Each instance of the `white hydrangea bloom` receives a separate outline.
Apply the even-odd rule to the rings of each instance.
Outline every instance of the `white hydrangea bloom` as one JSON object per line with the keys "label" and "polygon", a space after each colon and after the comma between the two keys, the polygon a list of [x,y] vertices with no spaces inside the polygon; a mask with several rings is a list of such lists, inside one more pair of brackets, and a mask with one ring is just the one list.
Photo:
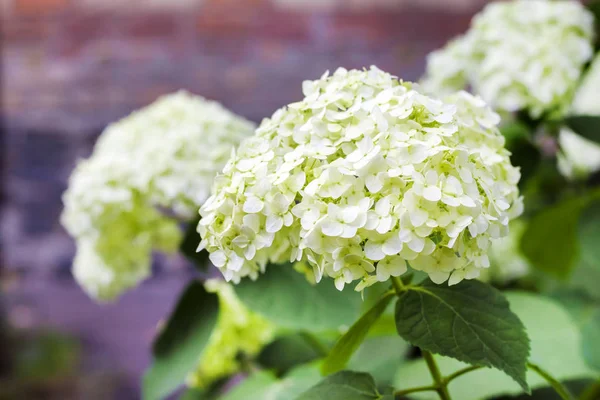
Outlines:
{"label": "white hydrangea bloom", "polygon": [[160,98],[154,103],[109,126],[100,137],[90,158],[79,163],[69,180],[69,187],[63,197],[65,208],[61,220],[68,231],[77,240],[77,252],[74,262],[74,276],[91,297],[107,300],[114,298],[149,275],[152,249],[173,251],[177,249],[181,236],[177,221],[162,214],[156,207],[171,209],[177,218],[189,218],[208,196],[216,171],[224,166],[232,149],[241,139],[253,133],[253,124],[231,113],[218,104],[184,92],[180,92]]}
{"label": "white hydrangea bloom", "polygon": [[275,112],[271,119],[265,119],[252,137],[245,140],[217,178],[212,195],[202,207],[199,231],[203,239],[201,245],[211,252],[210,258],[228,280],[237,282],[244,276],[255,278],[268,262],[302,261],[312,265],[317,282],[325,275],[334,278],[338,289],[355,280],[360,281],[357,289],[405,273],[407,266],[424,271],[438,284],[448,280],[450,284],[476,277],[481,269],[489,266],[487,251],[491,240],[508,234],[508,221],[523,210],[517,187],[520,174],[510,163],[504,140],[497,128],[499,117],[478,98],[461,91],[441,101],[424,95],[409,84],[375,68],[365,71],[339,69],[332,75],[303,83],[304,99]]}
{"label": "white hydrangea bloom", "polygon": [[532,117],[538,117],[546,111],[562,111],[569,102],[580,76],[582,67],[593,56],[594,17],[579,1],[516,0],[511,2],[498,2],[487,5],[484,10],[475,16],[468,33],[450,42],[446,48],[431,53],[428,59],[427,71],[422,83],[425,89],[435,93],[446,93],[464,88],[466,83],[489,104],[498,110],[512,112],[526,109]]}
{"label": "white hydrangea bloom", "polygon": [[275,325],[263,317],[253,312],[246,307],[237,296],[231,285],[221,280],[212,279],[205,282],[206,291],[217,293],[219,300],[219,314],[217,324],[201,356],[197,369],[187,377],[187,384],[192,387],[205,388],[215,381],[228,376],[239,371],[241,367],[238,357],[239,353],[243,353],[247,357],[255,357],[265,345],[273,339],[276,330]]}

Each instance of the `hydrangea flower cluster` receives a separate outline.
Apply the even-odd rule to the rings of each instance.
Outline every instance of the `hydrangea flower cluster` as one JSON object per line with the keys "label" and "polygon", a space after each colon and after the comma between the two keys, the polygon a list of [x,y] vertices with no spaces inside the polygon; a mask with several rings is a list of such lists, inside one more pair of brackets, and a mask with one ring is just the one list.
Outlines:
{"label": "hydrangea flower cluster", "polygon": [[[566,128],[562,128],[558,138],[560,149],[558,156],[558,167],[561,173],[566,177],[570,179],[585,179],[590,174],[600,170],[600,146],[594,142],[583,137]],[[576,93],[571,108],[571,113],[577,115],[600,115],[600,56],[597,56],[591,64]]]}
{"label": "hydrangea flower cluster", "polygon": [[444,48],[430,54],[428,58],[427,71],[422,83],[425,89],[435,93],[446,93],[461,89],[468,85],[489,104],[498,110],[510,112],[526,109],[532,117],[538,117],[546,111],[565,111],[582,71],[582,67],[593,56],[594,17],[579,1],[516,0],[511,2],[498,2],[487,5],[484,10],[475,16],[468,32],[452,41]]}
{"label": "hydrangea flower cluster", "polygon": [[201,357],[197,370],[188,376],[187,381],[188,385],[192,387],[205,388],[218,379],[223,378],[240,370],[240,362],[238,358],[239,352],[251,358],[260,352],[263,346],[273,339],[275,331],[275,326],[263,317],[247,309],[236,295],[231,285],[219,280],[211,279],[204,283],[207,291],[216,293],[219,298],[220,311],[216,327],[211,336]]}
{"label": "hydrangea flower cluster", "polygon": [[409,263],[412,268],[424,271],[438,284],[448,280],[452,284],[478,276],[479,270],[489,266],[487,252],[491,240],[508,234],[508,221],[522,211],[522,202],[517,189],[520,171],[511,165],[504,141],[496,126],[500,118],[480,99],[463,91],[441,100],[422,95],[416,87],[376,68],[364,71],[339,69],[332,75],[303,83],[304,99],[279,110],[269,119],[264,120],[253,137],[244,140],[216,180],[212,195],[199,211],[202,217],[198,228],[202,238],[200,248],[209,249],[211,261],[219,268],[227,280],[237,282],[244,276],[256,278],[268,262],[303,261],[312,265],[317,283],[324,275],[334,278],[336,287],[341,290],[345,284],[358,280],[357,290],[404,273]]}
{"label": "hydrangea flower cluster", "polygon": [[[92,297],[105,300],[114,298],[149,275],[152,250],[176,251],[181,237],[180,230],[174,217],[189,219],[208,196],[215,174],[226,163],[232,149],[242,138],[250,135],[254,129],[253,124],[233,114],[218,104],[184,92],[179,92],[161,98],[154,103],[109,126],[100,137],[90,158],[80,162],[71,176],[68,189],[63,196],[65,209],[61,218],[62,223],[78,243],[73,269],[76,279]],[[172,209],[171,217],[158,210]]]}

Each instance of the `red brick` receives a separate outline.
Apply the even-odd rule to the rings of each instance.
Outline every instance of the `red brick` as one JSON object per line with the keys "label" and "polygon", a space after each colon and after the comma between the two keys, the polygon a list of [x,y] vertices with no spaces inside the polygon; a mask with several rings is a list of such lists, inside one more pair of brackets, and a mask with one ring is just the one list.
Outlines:
{"label": "red brick", "polygon": [[43,15],[55,13],[64,10],[71,5],[71,0],[15,0],[14,9],[17,13],[29,15]]}

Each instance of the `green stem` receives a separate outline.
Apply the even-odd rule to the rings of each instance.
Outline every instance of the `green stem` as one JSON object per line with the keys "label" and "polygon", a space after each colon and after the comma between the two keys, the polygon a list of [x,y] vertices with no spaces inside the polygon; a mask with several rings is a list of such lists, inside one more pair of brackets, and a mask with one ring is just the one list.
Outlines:
{"label": "green stem", "polygon": [[395,291],[396,291],[396,293],[399,297],[406,289],[406,287],[402,281],[399,277],[391,277],[391,281]]}
{"label": "green stem", "polygon": [[568,390],[568,389],[546,371],[537,365],[530,362],[526,364],[528,368],[535,372],[547,381],[553,388],[560,397],[564,400],[573,400],[574,398],[572,394]]}
{"label": "green stem", "polygon": [[599,398],[600,398],[600,380],[598,380],[593,383],[586,388],[584,392],[580,395],[580,400],[595,400]]}
{"label": "green stem", "polygon": [[452,381],[453,380],[469,372],[479,369],[484,368],[481,366],[470,366],[465,368],[464,368],[446,377],[445,380],[446,385]]}
{"label": "green stem", "polygon": [[423,386],[411,388],[409,389],[399,390],[394,392],[394,397],[395,399],[399,399],[404,396],[408,394],[417,392],[426,391],[437,391],[437,387],[434,385],[426,385],[428,386]]}
{"label": "green stem", "polygon": [[433,356],[430,352],[422,350],[422,355],[425,360],[432,376],[435,384],[436,390],[441,400],[452,400],[448,392],[446,384],[442,376],[435,360]]}
{"label": "green stem", "polygon": [[329,353],[329,349],[315,336],[311,332],[304,331],[300,333],[303,338],[313,349],[318,354],[322,357],[326,357]]}

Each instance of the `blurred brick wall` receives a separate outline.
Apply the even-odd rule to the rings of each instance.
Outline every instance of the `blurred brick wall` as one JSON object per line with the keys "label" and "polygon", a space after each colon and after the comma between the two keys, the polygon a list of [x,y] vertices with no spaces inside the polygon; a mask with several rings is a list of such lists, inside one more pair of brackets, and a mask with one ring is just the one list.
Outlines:
{"label": "blurred brick wall", "polygon": [[147,360],[147,347],[157,320],[166,313],[189,274],[182,260],[156,264],[156,276],[122,299],[117,305],[95,306],[75,285],[69,271],[74,246],[57,221],[62,208],[60,198],[76,159],[88,155],[99,132],[108,123],[155,99],[158,95],[183,88],[218,101],[237,112],[258,122],[277,108],[300,97],[301,80],[318,78],[324,71],[339,66],[359,68],[374,64],[405,79],[417,79],[423,70],[425,55],[454,35],[465,30],[472,14],[485,2],[478,0],[45,0],[0,0],[2,31],[2,117],[5,123],[3,190],[6,194],[0,226],[5,270],[3,283],[12,322],[21,326],[51,324],[81,335],[91,352],[89,363],[97,367],[121,368],[136,379]]}

